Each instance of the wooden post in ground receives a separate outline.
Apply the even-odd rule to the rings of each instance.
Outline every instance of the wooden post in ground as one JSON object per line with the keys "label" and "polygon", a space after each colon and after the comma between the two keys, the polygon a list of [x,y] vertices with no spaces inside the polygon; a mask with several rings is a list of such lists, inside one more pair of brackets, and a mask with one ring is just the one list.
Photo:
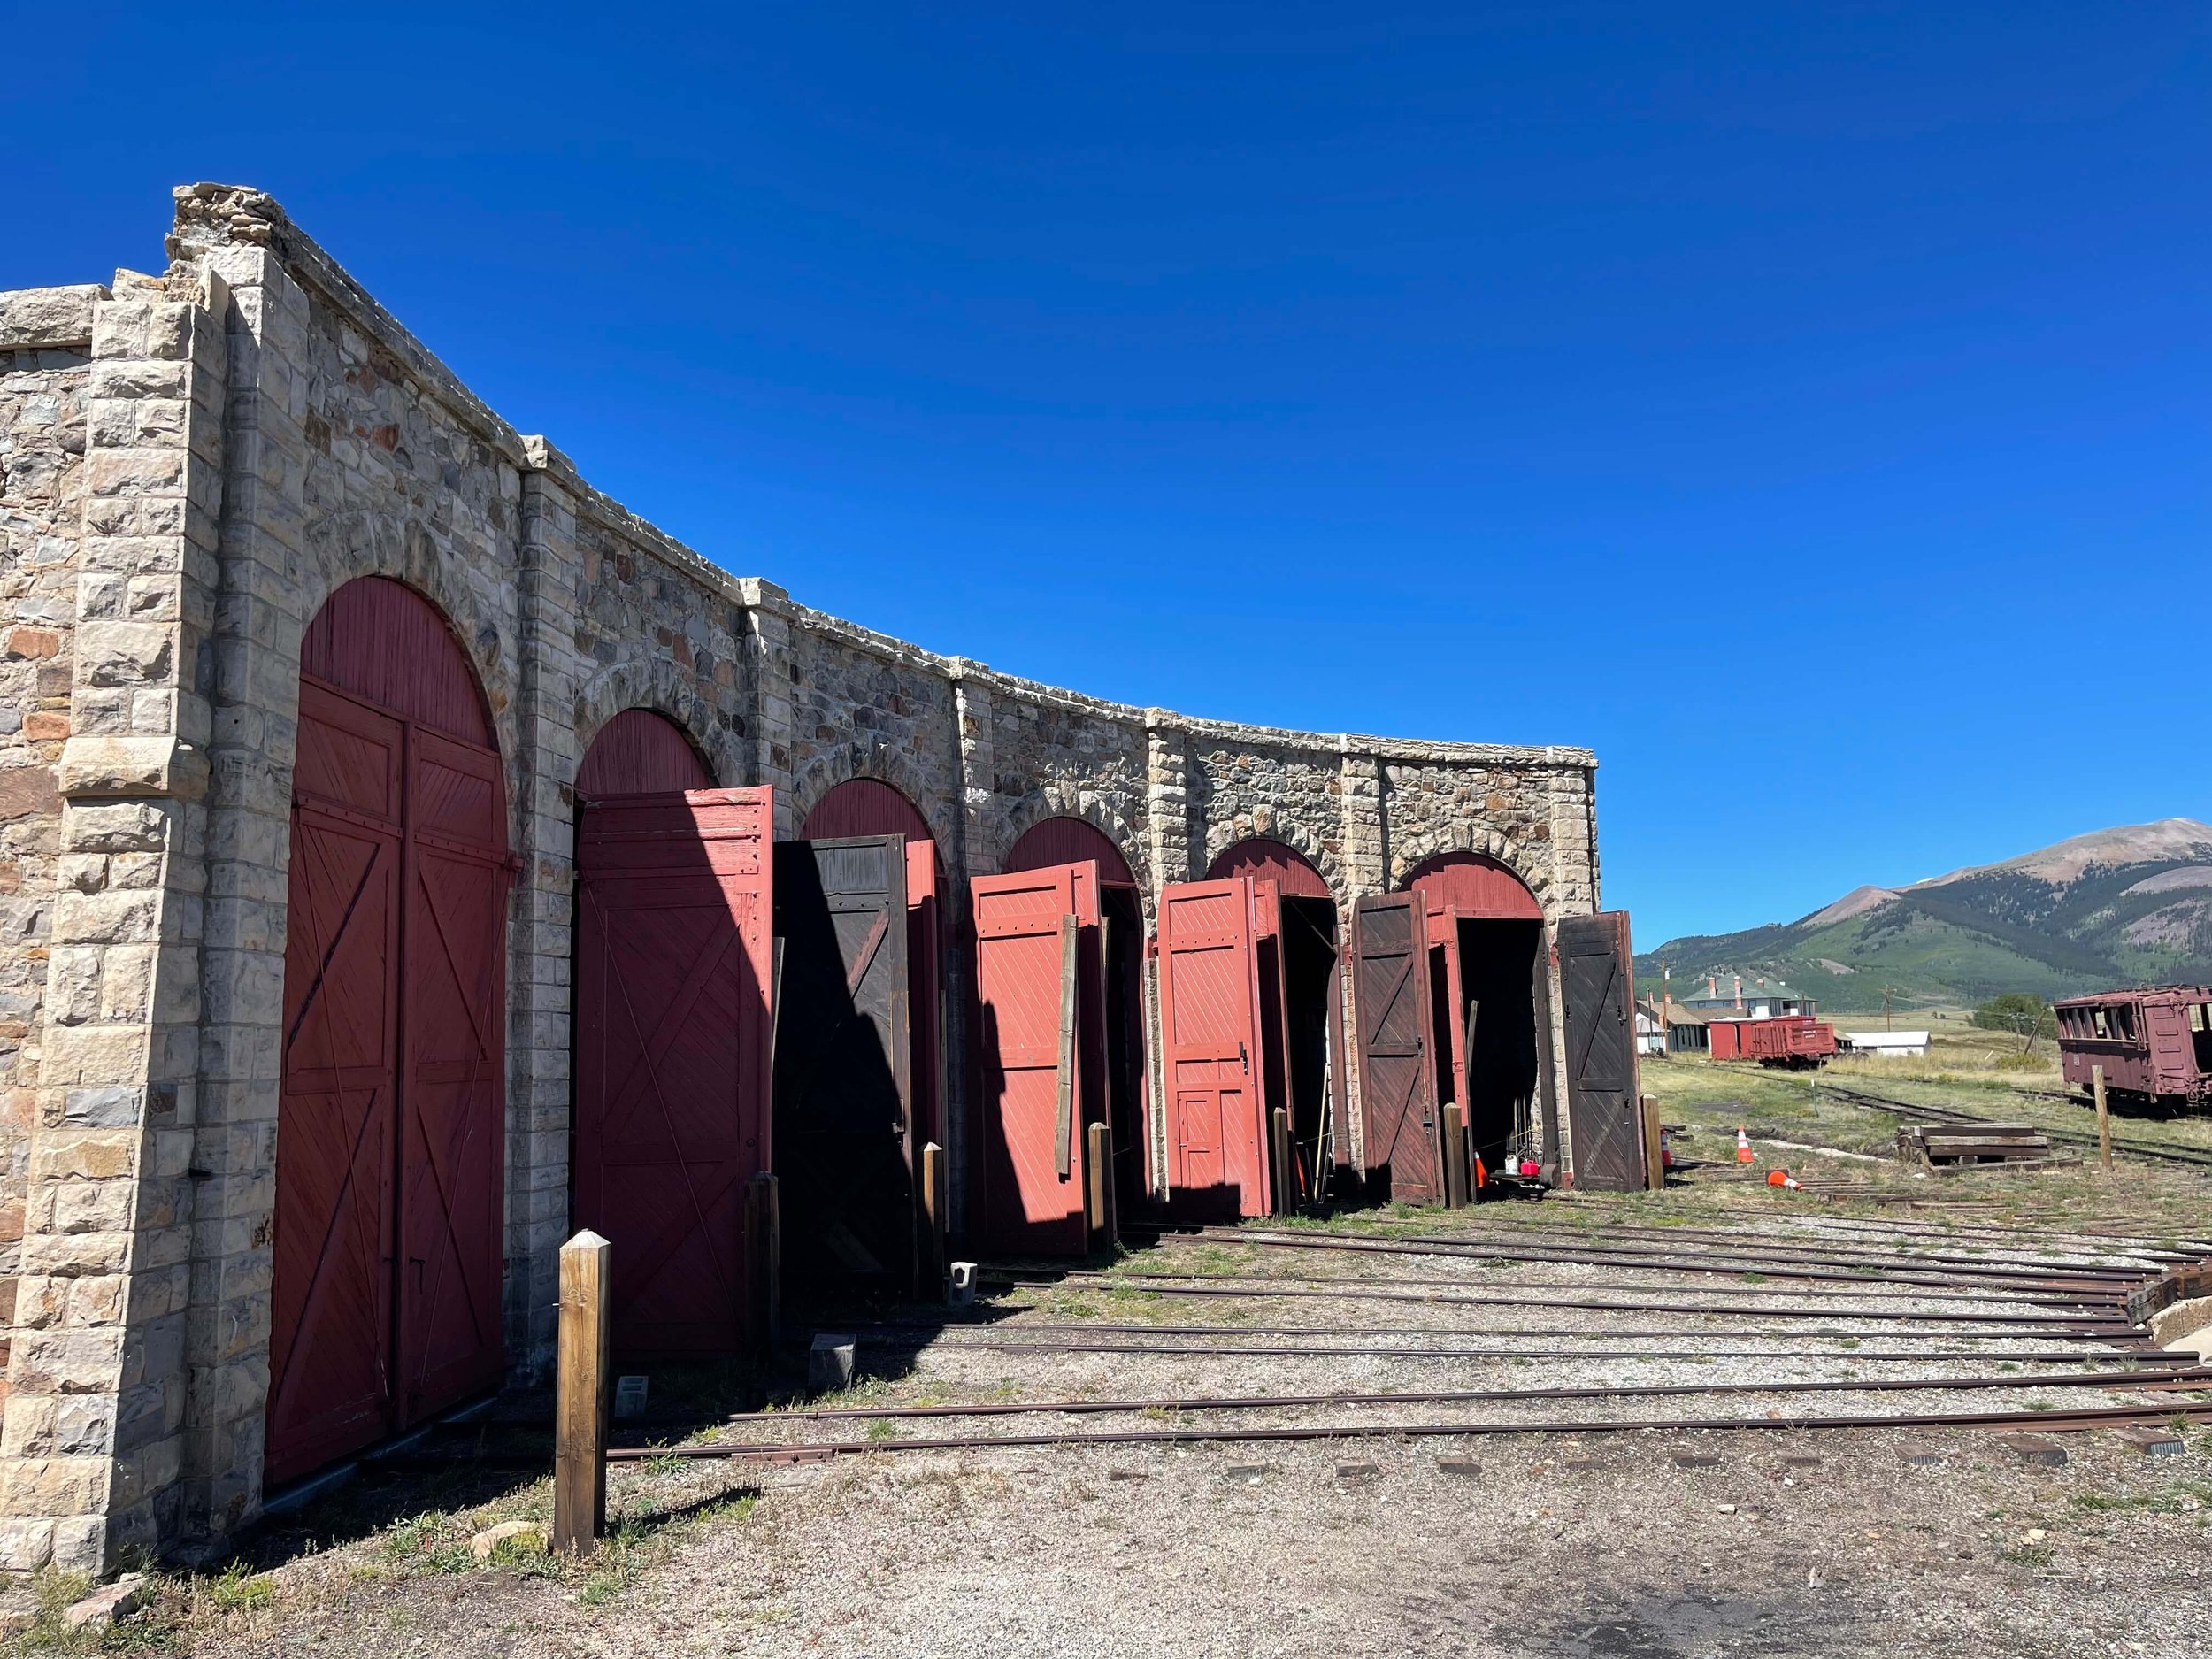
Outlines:
{"label": "wooden post in ground", "polygon": [[2112,1147],[2106,1081],[2102,1064],[2096,1064],[2091,1069],[2099,1138],[2101,1164],[2108,1172],[2112,1167]]}
{"label": "wooden post in ground", "polygon": [[745,1193],[745,1218],[749,1279],[748,1284],[752,1345],[764,1354],[780,1340],[780,1203],[777,1176],[764,1171],[749,1179]]}
{"label": "wooden post in ground", "polygon": [[588,1229],[577,1234],[559,1250],[557,1371],[557,1431],[552,1547],[579,1555],[593,1553],[605,1525],[605,1453],[609,1376],[609,1307],[611,1244]]}
{"label": "wooden post in ground", "polygon": [[942,1300],[946,1266],[946,1169],[944,1148],[932,1141],[922,1148],[920,1180],[922,1273],[925,1293],[931,1301]]}
{"label": "wooden post in ground", "polygon": [[1279,1216],[1290,1216],[1296,1210],[1296,1183],[1293,1158],[1293,1146],[1287,1110],[1279,1107],[1273,1110],[1271,1121],[1270,1165],[1273,1177],[1273,1212]]}
{"label": "wooden post in ground", "polygon": [[1092,1247],[1098,1249],[1113,1242],[1113,1219],[1111,1212],[1111,1142],[1110,1127],[1103,1122],[1093,1122],[1087,1127],[1087,1222]]}
{"label": "wooden post in ground", "polygon": [[1655,1097],[1643,1095],[1640,1102],[1640,1118],[1645,1163],[1646,1189],[1649,1191],[1663,1191],[1665,1184],[1662,1132],[1659,1120],[1659,1103]]}
{"label": "wooden post in ground", "polygon": [[1465,1206],[1469,1201],[1467,1149],[1463,1117],[1461,1107],[1456,1103],[1448,1103],[1442,1110],[1446,1207],[1455,1209]]}

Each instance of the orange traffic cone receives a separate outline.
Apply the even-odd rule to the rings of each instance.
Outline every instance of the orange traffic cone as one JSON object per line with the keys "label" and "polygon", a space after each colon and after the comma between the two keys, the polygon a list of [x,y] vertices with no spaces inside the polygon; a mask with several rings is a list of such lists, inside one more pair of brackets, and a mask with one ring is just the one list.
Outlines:
{"label": "orange traffic cone", "polygon": [[1747,1164],[1755,1162],[1755,1156],[1748,1140],[1746,1126],[1740,1125],[1738,1136],[1736,1155],[1738,1163]]}
{"label": "orange traffic cone", "polygon": [[1767,1183],[1770,1187],[1792,1190],[1800,1190],[1802,1184],[1781,1169],[1769,1171]]}

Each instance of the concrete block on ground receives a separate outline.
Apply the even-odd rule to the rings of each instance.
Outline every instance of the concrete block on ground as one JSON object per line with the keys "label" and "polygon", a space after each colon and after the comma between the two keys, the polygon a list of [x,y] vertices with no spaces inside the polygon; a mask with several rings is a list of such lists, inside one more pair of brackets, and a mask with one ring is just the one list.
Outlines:
{"label": "concrete block on ground", "polygon": [[2119,1439],[2137,1452],[2147,1455],[2180,1455],[2185,1451],[2185,1444],[2181,1435],[2170,1429],[2147,1426],[2130,1426],[2118,1431]]}
{"label": "concrete block on ground", "polygon": [[809,1387],[817,1392],[833,1392],[849,1387],[855,1370],[856,1339],[849,1335],[818,1333],[814,1337],[809,1354],[808,1379]]}
{"label": "concrete block on ground", "polygon": [[1339,1478],[1348,1480],[1361,1480],[1373,1478],[1380,1474],[1380,1465],[1372,1463],[1346,1462],[1336,1464],[1336,1473]]}
{"label": "concrete block on ground", "polygon": [[2054,1440],[2043,1436],[2022,1433],[2001,1436],[2001,1442],[2024,1463],[2046,1466],[2063,1466],[2069,1462],[2069,1455],[2065,1448]]}
{"label": "concrete block on ground", "polygon": [[1481,1465],[1477,1462],[1467,1458],[1438,1458],[1436,1466],[1440,1473],[1465,1478],[1479,1477],[1481,1472]]}
{"label": "concrete block on ground", "polygon": [[1909,1464],[1925,1466],[1940,1464],[1947,1459],[1949,1453],[1946,1448],[1923,1444],[1914,1444],[1904,1447],[1901,1454],[1903,1461]]}
{"label": "concrete block on ground", "polygon": [[1272,1471],[1272,1466],[1263,1463],[1240,1463],[1229,1465],[1225,1472],[1229,1479],[1245,1484],[1256,1485]]}
{"label": "concrete block on ground", "polygon": [[1716,1455],[1690,1452],[1677,1452],[1672,1455],[1674,1462],[1678,1467],[1687,1469],[1716,1468],[1721,1464],[1721,1459]]}

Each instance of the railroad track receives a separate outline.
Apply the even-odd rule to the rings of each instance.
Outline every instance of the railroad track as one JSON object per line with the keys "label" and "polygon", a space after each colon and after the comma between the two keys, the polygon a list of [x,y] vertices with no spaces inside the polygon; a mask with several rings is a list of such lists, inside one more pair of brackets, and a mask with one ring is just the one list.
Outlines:
{"label": "railroad track", "polygon": [[[1813,1087],[1853,1104],[1913,1120],[1935,1123],[1987,1124],[1999,1120],[1951,1108],[1936,1108],[1896,1100],[1822,1080]],[[2212,1169],[2212,1149],[2154,1145],[2115,1136],[2112,1145],[2116,1153],[2162,1162]],[[2075,1146],[2097,1148],[2100,1138],[2091,1132],[2039,1126],[2052,1141]],[[2070,1102],[2074,1097],[2045,1091],[2017,1091]]]}

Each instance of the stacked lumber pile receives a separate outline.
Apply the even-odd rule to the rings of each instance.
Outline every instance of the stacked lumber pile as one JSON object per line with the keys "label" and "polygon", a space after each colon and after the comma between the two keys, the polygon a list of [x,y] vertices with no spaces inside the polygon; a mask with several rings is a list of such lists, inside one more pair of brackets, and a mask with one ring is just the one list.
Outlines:
{"label": "stacked lumber pile", "polygon": [[1900,1157],[1935,1168],[1974,1166],[1987,1164],[2028,1164],[2051,1161],[2051,1143],[2047,1136],[2030,1125],[1970,1122],[1912,1124],[1900,1129],[1897,1140]]}

